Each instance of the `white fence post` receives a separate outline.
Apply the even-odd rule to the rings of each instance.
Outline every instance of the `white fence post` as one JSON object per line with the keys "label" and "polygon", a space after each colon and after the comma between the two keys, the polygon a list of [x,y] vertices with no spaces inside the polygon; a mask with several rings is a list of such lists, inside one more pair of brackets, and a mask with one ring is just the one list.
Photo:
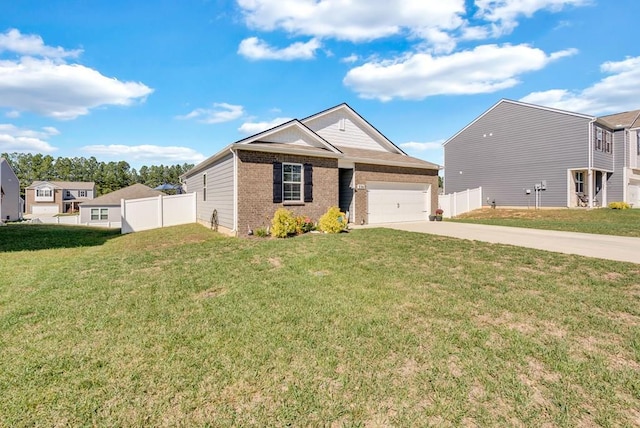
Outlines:
{"label": "white fence post", "polygon": [[[438,200],[439,206],[445,210],[444,215],[446,217],[453,217],[482,207],[482,186],[475,189],[470,189],[460,192],[456,192],[446,195],[440,195]],[[477,191],[478,198],[472,197],[472,191],[475,195]]]}

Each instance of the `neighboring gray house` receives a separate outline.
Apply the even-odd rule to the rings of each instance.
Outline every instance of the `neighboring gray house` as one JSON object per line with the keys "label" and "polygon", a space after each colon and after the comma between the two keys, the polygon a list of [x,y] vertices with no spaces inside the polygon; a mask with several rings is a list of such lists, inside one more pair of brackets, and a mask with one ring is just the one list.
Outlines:
{"label": "neighboring gray house", "polygon": [[135,184],[130,186],[101,196],[92,200],[84,202],[79,205],[80,211],[80,223],[90,225],[103,225],[107,223],[121,223],[121,200],[126,200],[153,197],[165,194],[160,191],[154,190],[142,184]]}
{"label": "neighboring gray house", "polygon": [[293,211],[295,215],[308,216],[315,222],[332,206],[339,206],[341,210],[348,213],[349,221],[359,224],[425,220],[437,207],[438,174],[439,166],[416,158],[410,157],[346,104],[342,104],[300,120],[296,119],[229,145],[183,175],[187,191],[197,193],[197,222],[209,225],[217,221],[221,231],[232,234],[246,234],[248,230],[268,226],[276,210],[282,207]]}
{"label": "neighboring gray house", "polygon": [[0,157],[0,221],[15,221],[21,219],[21,206],[20,187],[19,180],[6,159]]}
{"label": "neighboring gray house", "polygon": [[482,186],[484,204],[489,206],[493,202],[502,207],[534,207],[538,198],[538,207],[588,207],[605,206],[611,202],[621,200],[640,208],[640,110],[598,117],[504,99],[496,104],[444,143],[444,191],[448,194]]}

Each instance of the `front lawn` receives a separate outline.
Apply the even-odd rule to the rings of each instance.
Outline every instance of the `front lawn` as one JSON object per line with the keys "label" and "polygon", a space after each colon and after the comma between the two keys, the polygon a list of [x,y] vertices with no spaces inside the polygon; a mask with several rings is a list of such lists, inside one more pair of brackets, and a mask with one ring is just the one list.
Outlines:
{"label": "front lawn", "polygon": [[[640,266],[493,244],[382,229],[363,229],[337,235],[310,234],[290,239],[227,239],[197,224],[117,236],[100,229],[68,228],[66,240],[84,242],[77,247],[71,244],[17,248],[15,244],[0,254],[0,426],[427,426],[634,426],[640,422]],[[29,235],[31,224],[0,227],[0,243]],[[39,226],[43,243],[59,231],[58,226]]]}
{"label": "front lawn", "polygon": [[640,209],[617,210],[606,208],[589,210],[583,209],[496,209],[484,208],[463,214],[448,221],[529,228],[554,230],[611,235],[635,237],[640,237]]}

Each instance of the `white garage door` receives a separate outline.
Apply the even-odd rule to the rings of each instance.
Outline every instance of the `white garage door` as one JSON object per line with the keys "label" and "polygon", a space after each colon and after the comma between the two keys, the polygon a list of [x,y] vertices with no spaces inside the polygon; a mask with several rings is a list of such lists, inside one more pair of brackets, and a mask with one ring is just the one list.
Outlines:
{"label": "white garage door", "polygon": [[37,215],[53,215],[58,214],[58,206],[56,205],[38,205],[32,207],[32,214]]}
{"label": "white garage door", "polygon": [[368,209],[368,220],[370,224],[417,221],[427,220],[430,209],[430,186],[419,183],[395,183],[367,182]]}

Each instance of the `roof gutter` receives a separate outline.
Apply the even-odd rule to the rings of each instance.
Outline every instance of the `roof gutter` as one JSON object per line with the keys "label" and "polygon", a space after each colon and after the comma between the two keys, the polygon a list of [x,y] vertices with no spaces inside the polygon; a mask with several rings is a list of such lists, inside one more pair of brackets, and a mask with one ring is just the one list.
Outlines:
{"label": "roof gutter", "polygon": [[325,153],[294,148],[296,147],[283,149],[283,147],[269,147],[267,142],[263,145],[243,144],[234,144],[230,145],[231,149],[251,151],[258,152],[275,153],[290,154],[304,156],[327,158],[337,159],[338,158],[343,158],[344,154],[329,152]]}
{"label": "roof gutter", "polygon": [[379,160],[375,159],[352,157],[344,157],[343,160],[350,162],[362,164],[368,164],[388,166],[393,166],[409,168],[413,168],[429,170],[440,170],[443,168],[441,166],[434,164],[430,165],[410,164],[404,162],[398,161]]}

